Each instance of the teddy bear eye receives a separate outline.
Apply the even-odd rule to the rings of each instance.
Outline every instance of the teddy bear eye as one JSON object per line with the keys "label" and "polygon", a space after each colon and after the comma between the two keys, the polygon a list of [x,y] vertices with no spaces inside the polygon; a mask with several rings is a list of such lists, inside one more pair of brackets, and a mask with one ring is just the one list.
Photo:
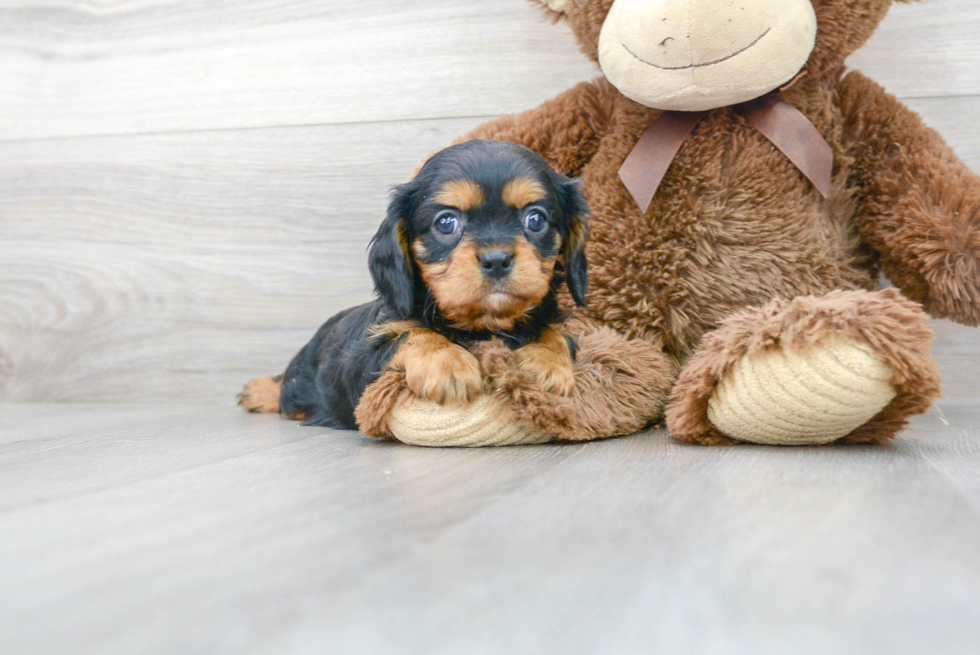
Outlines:
{"label": "teddy bear eye", "polygon": [[456,233],[459,228],[459,219],[454,215],[450,213],[445,213],[436,218],[434,225],[434,229],[440,234],[446,236],[450,236]]}
{"label": "teddy bear eye", "polygon": [[533,210],[526,215],[524,221],[524,225],[526,230],[533,233],[541,233],[547,226],[547,221],[543,213],[537,210]]}

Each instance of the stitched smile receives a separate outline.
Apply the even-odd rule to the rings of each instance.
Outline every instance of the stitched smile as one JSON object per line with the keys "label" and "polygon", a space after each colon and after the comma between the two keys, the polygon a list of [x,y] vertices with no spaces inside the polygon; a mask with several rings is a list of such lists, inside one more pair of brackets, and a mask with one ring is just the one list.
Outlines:
{"label": "stitched smile", "polygon": [[677,66],[671,67],[654,64],[643,59],[631,50],[623,43],[623,48],[631,55],[640,62],[653,67],[664,70],[681,70],[685,69],[705,67],[724,62],[746,51],[756,45],[765,36],[771,31],[771,27],[766,29],[763,33],[752,42],[743,48],[722,58],[710,62],[699,64],[691,64],[683,66]]}

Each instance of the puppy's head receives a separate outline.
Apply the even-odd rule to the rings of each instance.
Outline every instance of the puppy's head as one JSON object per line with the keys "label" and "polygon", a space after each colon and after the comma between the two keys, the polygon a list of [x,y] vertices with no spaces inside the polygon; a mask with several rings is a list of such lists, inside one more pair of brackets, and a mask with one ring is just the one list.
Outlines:
{"label": "puppy's head", "polygon": [[475,140],[444,149],[429,159],[412,181],[395,189],[386,219],[372,241],[369,260],[378,295],[400,315],[410,316],[418,304],[430,299],[455,327],[468,330],[507,330],[553,292],[555,273],[562,275],[576,303],[584,306],[588,275],[585,253],[588,208],[576,182],[555,172],[535,153],[515,143]]}

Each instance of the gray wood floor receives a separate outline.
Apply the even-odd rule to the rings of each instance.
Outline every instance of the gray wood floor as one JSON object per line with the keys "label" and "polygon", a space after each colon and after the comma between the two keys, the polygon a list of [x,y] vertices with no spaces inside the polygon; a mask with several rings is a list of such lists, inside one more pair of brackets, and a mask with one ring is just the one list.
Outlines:
{"label": "gray wood floor", "polygon": [[220,407],[0,404],[0,653],[18,653],[789,653],[977,653],[980,631],[980,408],[950,404],[921,418],[892,447],[754,448],[707,449],[679,444],[660,431],[600,443],[476,450],[432,450],[387,443]]}

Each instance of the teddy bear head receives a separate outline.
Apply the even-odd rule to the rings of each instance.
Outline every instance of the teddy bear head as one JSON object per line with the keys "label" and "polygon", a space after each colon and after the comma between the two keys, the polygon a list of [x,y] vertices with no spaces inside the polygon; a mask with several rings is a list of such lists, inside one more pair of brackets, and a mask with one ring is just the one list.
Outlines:
{"label": "teddy bear head", "polygon": [[624,95],[648,107],[667,110],[700,111],[749,101],[776,89],[794,78],[804,68],[811,74],[822,74],[843,65],[845,59],[870,37],[894,1],[909,0],[538,0],[549,12],[568,21],[584,53],[598,63],[609,81]]}

